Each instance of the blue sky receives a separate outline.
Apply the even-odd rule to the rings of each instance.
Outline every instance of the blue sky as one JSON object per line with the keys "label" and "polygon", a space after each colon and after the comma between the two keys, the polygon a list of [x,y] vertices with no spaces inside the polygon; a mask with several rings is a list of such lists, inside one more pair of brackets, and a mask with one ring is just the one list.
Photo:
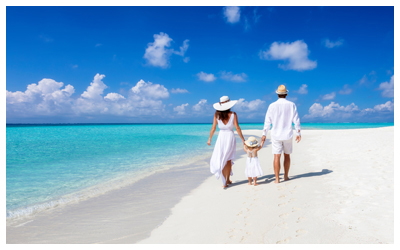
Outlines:
{"label": "blue sky", "polygon": [[394,122],[394,7],[259,7],[7,7],[6,58],[7,123],[143,122],[212,122],[213,111],[212,106],[223,94],[240,102],[232,109],[238,113],[239,122],[263,122],[268,105],[278,98],[274,92],[280,84],[285,84],[289,90],[288,99],[296,103],[302,122]]}

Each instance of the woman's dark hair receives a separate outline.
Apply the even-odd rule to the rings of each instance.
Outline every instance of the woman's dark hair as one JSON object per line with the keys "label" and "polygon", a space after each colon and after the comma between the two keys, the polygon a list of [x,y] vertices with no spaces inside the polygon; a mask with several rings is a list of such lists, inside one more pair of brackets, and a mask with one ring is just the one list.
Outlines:
{"label": "woman's dark hair", "polygon": [[223,120],[221,121],[227,120],[228,116],[229,118],[229,113],[231,112],[229,108],[228,110],[222,111],[218,111],[217,109],[216,113],[215,111],[216,117],[218,120]]}

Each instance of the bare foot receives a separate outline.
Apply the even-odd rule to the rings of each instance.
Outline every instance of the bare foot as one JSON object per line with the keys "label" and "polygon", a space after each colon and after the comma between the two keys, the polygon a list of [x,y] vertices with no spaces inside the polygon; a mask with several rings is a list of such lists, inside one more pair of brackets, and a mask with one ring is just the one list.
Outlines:
{"label": "bare foot", "polygon": [[252,185],[252,182],[249,182],[248,185]]}
{"label": "bare foot", "polygon": [[257,186],[259,184],[255,183],[254,182],[254,186]]}
{"label": "bare foot", "polygon": [[278,180],[275,180],[274,183],[280,183],[280,182],[279,178]]}
{"label": "bare foot", "polygon": [[284,177],[285,182],[286,181],[291,179],[288,177]]}
{"label": "bare foot", "polygon": [[226,185],[222,187],[224,188],[224,189],[228,187],[228,185]]}
{"label": "bare foot", "polygon": [[228,184],[232,184],[232,181],[228,180],[227,183]]}

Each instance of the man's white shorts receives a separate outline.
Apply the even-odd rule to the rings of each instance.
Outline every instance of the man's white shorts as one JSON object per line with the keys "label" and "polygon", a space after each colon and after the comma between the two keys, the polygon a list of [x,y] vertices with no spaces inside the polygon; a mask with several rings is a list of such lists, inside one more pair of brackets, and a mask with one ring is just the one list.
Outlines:
{"label": "man's white shorts", "polygon": [[291,154],[292,152],[292,144],[293,136],[291,139],[285,140],[276,140],[271,138],[272,148],[272,154],[280,154],[283,152],[286,154]]}

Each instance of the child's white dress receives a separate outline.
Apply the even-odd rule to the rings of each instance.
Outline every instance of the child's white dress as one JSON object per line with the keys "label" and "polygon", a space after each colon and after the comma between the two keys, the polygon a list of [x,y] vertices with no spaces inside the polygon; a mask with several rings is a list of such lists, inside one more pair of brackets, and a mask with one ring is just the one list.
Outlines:
{"label": "child's white dress", "polygon": [[247,158],[245,172],[246,177],[250,177],[252,178],[260,176],[264,175],[263,174],[258,157],[255,157],[255,152],[253,151],[248,150],[247,153]]}

